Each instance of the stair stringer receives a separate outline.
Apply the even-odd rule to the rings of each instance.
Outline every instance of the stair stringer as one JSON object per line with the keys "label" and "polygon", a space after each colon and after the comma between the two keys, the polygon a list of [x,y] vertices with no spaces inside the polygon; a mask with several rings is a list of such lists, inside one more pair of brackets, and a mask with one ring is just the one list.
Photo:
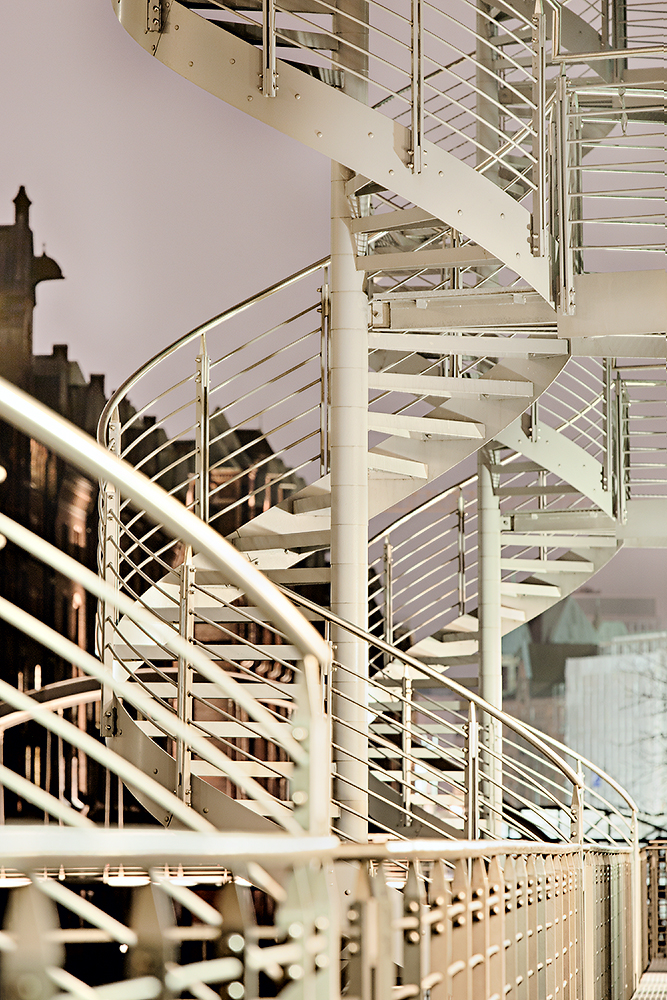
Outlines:
{"label": "stair stringer", "polygon": [[283,61],[278,61],[279,89],[276,98],[264,99],[257,83],[262,68],[260,51],[172,0],[161,34],[146,32],[146,0],[123,0],[116,12],[124,28],[143,48],[180,75],[229,104],[360,174],[377,182],[461,232],[509,266],[548,301],[551,297],[550,259],[533,256],[529,245],[531,213],[494,183],[430,141],[424,142],[429,168],[414,174],[410,166],[411,130]]}
{"label": "stair stringer", "polygon": [[[567,356],[560,356],[531,359],[504,359],[489,372],[474,381],[475,386],[480,385],[480,397],[483,397],[483,382],[505,379],[530,382],[534,388],[530,396],[517,398],[494,398],[490,395],[477,399],[452,399],[444,403],[432,398],[425,399],[435,407],[427,416],[437,418],[463,419],[485,426],[484,440],[470,441],[448,441],[446,450],[436,441],[416,441],[392,436],[375,447],[374,451],[424,462],[429,468],[429,481],[437,478],[476,453],[484,443],[497,439],[504,429],[515,421],[556,379],[566,364]],[[415,387],[419,385],[418,375],[415,375]]]}
{"label": "stair stringer", "polygon": [[[117,726],[117,734],[106,739],[107,745],[126,760],[130,760],[170,791],[175,792],[177,783],[176,760],[156,743],[151,737],[141,731],[137,724],[122,705],[114,698]],[[273,822],[247,808],[241,800],[233,799],[197,775],[191,774],[191,805],[196,812],[205,816],[221,831],[244,831],[260,833],[276,833],[277,827]],[[171,829],[183,829],[182,825],[170,815],[159,809],[156,803],[139,788],[127,786],[142,806],[164,826]]]}
{"label": "stair stringer", "polygon": [[594,502],[597,507],[611,517],[613,516],[613,497],[611,491],[602,489],[602,468],[599,462],[569,439],[543,423],[539,424],[537,440],[531,440],[523,431],[520,420],[515,420],[496,435],[496,440],[501,444],[536,462],[546,470],[558,476]]}

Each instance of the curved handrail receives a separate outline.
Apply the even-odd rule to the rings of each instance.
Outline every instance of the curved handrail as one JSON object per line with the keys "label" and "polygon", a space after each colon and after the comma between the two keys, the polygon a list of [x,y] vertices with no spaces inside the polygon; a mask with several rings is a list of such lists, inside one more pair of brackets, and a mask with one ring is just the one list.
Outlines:
{"label": "curved handrail", "polygon": [[0,415],[28,435],[40,440],[55,452],[89,475],[112,483],[157,523],[162,524],[195,550],[204,552],[215,568],[219,569],[231,583],[241,589],[276,621],[278,625],[305,656],[311,655],[322,665],[329,664],[331,656],[329,647],[309,622],[300,615],[285,595],[226,540],[148,478],[108,451],[88,435],[4,379],[0,379]]}
{"label": "curved handrail", "polygon": [[113,411],[139,381],[155,367],[179,349],[223,323],[235,317],[254,305],[328,265],[332,259],[328,256],[298,271],[211,318],[193,329],[156,354],[125,380],[122,384],[110,397],[101,413],[98,424],[97,439],[100,444],[106,445],[108,427]]}
{"label": "curved handrail", "polygon": [[476,707],[513,731],[546,756],[555,767],[576,787],[583,787],[583,778],[527,727],[518,720],[489,704],[482,698],[455,681],[431,669],[428,665],[391,645],[380,638],[339,617],[328,609],[320,606],[301,595],[293,593],[286,588],[280,587],[286,595],[288,592],[296,604],[323,617],[326,621],[347,631],[395,659],[418,670],[464,700],[474,703]]}
{"label": "curved handrail", "polygon": [[624,800],[631,810],[631,825],[633,832],[636,826],[637,807],[631,796],[605,771],[551,736],[540,732],[534,727],[515,718],[487,703],[479,696],[445,675],[434,670],[424,663],[359,627],[342,619],[326,608],[318,605],[305,597],[280,587],[292,596],[295,603],[307,610],[315,613],[326,621],[347,631],[407,666],[417,669],[425,676],[434,680],[440,686],[448,688],[452,693],[469,702],[508,728],[546,756],[555,767],[578,789],[586,788],[583,775],[570,767],[564,759],[565,755],[572,757],[599,777]]}

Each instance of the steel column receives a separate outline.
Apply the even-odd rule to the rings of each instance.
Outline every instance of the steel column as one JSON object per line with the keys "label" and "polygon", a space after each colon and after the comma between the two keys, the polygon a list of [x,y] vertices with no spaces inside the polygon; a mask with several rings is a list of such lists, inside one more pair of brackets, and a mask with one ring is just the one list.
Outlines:
{"label": "steel column", "polygon": [[[501,521],[499,501],[494,491],[492,468],[494,461],[493,450],[487,446],[478,451],[478,535],[479,541],[478,588],[479,644],[480,661],[479,668],[479,692],[481,697],[494,707],[502,710],[501,592]],[[485,792],[489,803],[488,830],[493,836],[500,829],[502,770],[500,759],[502,748],[502,727],[497,721],[485,714],[482,718],[482,740],[489,753],[482,753],[482,771],[487,777]]]}
{"label": "steel column", "polygon": [[[352,243],[346,222],[349,211],[344,185],[351,173],[339,164],[332,163],[331,356],[331,415],[330,419],[331,489],[331,607],[338,616],[366,629],[368,616],[368,594],[367,547],[368,543],[367,428],[368,375],[367,340],[367,300],[363,290],[363,276],[356,270]],[[334,695],[336,762],[335,798],[341,804],[340,831],[347,838],[359,841],[367,840],[368,784],[368,715],[367,710],[368,649],[365,643],[339,628],[333,628],[334,657],[346,667],[334,674]]]}

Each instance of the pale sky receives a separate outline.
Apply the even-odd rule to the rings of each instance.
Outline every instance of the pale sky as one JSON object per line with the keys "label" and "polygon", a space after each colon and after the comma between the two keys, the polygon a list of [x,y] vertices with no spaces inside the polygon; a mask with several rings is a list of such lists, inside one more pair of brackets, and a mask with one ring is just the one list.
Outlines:
{"label": "pale sky", "polygon": [[0,4],[0,131],[2,150],[0,173],[0,225],[14,221],[12,200],[23,183],[32,202],[31,219],[37,254],[44,245],[60,265],[67,281],[40,284],[35,319],[35,351],[49,354],[53,343],[70,343],[70,357],[79,360],[85,375],[103,371],[110,391],[157,350],[203,320],[327,253],[329,241],[329,161],[203,92],[150,58],[126,33],[115,18],[110,0],[22,0]]}
{"label": "pale sky", "polygon": [[[22,183],[32,201],[31,220],[37,254],[44,245],[60,265],[67,280],[39,285],[34,344],[36,353],[50,353],[53,343],[66,343],[86,374],[104,372],[109,392],[152,354],[207,318],[327,253],[329,243],[329,161],[203,92],[147,56],[118,25],[109,0],[22,0],[0,4],[0,131],[2,150],[0,173],[0,225],[13,221],[13,199]],[[656,595],[667,625],[667,553],[622,554],[590,583],[604,593]]]}

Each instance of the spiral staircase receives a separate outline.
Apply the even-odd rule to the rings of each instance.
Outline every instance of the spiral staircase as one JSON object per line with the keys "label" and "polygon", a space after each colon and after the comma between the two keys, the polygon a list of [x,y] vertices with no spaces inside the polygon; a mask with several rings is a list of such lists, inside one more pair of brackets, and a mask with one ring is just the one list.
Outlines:
{"label": "spiral staircase", "polygon": [[[118,778],[117,829],[95,828],[78,799],[0,763],[0,784],[70,830],[2,827],[3,864],[32,880],[25,890],[15,883],[0,937],[0,984],[8,996],[146,997],[168,996],[227,997],[340,995],[365,998],[539,996],[631,997],[640,971],[637,810],[630,796],[593,763],[502,711],[501,637],[576,590],[624,546],[667,546],[665,274],[658,269],[662,143],[663,46],[644,4],[426,2],[388,6],[364,0],[231,0],[115,0],[120,23],[150,54],[202,88],[332,158],[332,254],[200,325],[145,364],[109,399],[95,442],[10,386],[0,383],[0,416],[101,482],[98,575],[0,514],[2,536],[99,601],[97,659],[3,600],[0,614],[74,668],[72,681],[51,691],[23,692],[0,680],[2,734],[30,719],[107,774],[106,826],[110,825],[111,778]],[[60,883],[87,866],[126,885],[126,866],[148,874],[125,925]],[[64,966],[58,943],[115,942],[131,952],[125,981],[93,988]],[[123,830],[123,787],[167,830]],[[70,708],[100,701],[101,742],[62,716]],[[185,866],[193,884],[227,882],[212,907],[183,884]],[[264,899],[261,927],[250,918],[243,882]],[[203,960],[185,962],[187,941],[201,943]],[[177,927],[173,904],[192,921]]]}
{"label": "spiral staircase", "polygon": [[[332,255],[191,332],[136,373],[107,405],[99,439],[144,469],[147,435],[156,435],[148,460],[173,470],[174,414],[189,406],[194,441],[188,473],[170,481],[196,510],[296,601],[334,642],[336,667],[326,682],[333,751],[333,812],[338,833],[363,838],[367,812],[373,832],[415,836],[427,829],[452,837],[471,831],[464,765],[471,696],[499,707],[499,635],[534,617],[587,581],[624,544],[662,544],[663,473],[657,471],[646,496],[629,485],[637,447],[661,447],[664,272],[621,270],[631,249],[650,265],[657,256],[654,176],[661,154],[649,137],[665,116],[656,91],[662,70],[630,15],[611,22],[593,6],[429,4],[416,0],[407,11],[370,4],[176,3],[121,0],[116,9],[123,26],[148,52],[201,87],[337,161],[332,180]],[[288,727],[295,653],[278,649],[268,622],[229,609],[235,595],[198,559],[163,546],[157,568],[136,514],[130,521],[107,508],[104,564],[153,612],[219,659]],[[129,620],[104,620],[100,636],[108,668],[128,672],[228,747],[289,808],[291,763],[275,748],[254,746],[252,726],[227,707],[205,706],[207,687],[180,690],[187,669],[141,637]],[[133,723],[115,703],[106,726],[111,745],[130,758],[152,761],[184,798],[224,791],[216,816],[234,828],[255,806],[203,761],[169,755],[153,722]],[[509,813],[499,789],[487,811],[488,835],[511,817],[524,834],[534,818],[525,788]],[[649,390],[651,424],[630,422],[626,367],[641,370]],[[193,363],[194,398],[165,374],[169,363],[182,374]],[[482,733],[500,769],[502,736],[490,721]],[[166,369],[159,394],[137,398],[159,369]],[[165,414],[141,433],[141,418],[153,407]],[[120,411],[130,392],[139,409],[124,422]],[[368,564],[369,595],[350,602],[346,591],[365,588]],[[260,327],[265,302],[272,302],[270,328]],[[368,559],[357,542],[372,526]],[[370,661],[370,674],[350,664],[357,656]],[[357,560],[351,576],[338,566]],[[244,326],[228,332],[242,311]]]}

